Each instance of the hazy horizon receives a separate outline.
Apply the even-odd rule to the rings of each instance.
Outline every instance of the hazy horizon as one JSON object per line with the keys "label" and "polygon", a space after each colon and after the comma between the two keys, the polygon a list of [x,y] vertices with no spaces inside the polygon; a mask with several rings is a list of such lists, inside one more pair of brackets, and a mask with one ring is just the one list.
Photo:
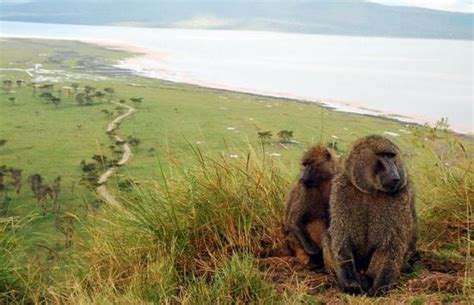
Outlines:
{"label": "hazy horizon", "polygon": [[[117,1],[105,0],[69,1],[65,2],[54,0],[9,1],[2,0],[0,4],[0,20],[9,21],[68,24],[119,25],[142,27],[210,29],[255,30],[301,33],[363,36],[431,38],[474,40],[473,28],[474,14],[468,12],[471,5],[463,0],[438,0],[420,9],[418,0],[332,1],[257,1],[251,2],[240,0],[214,1],[200,1],[196,0],[178,1],[159,0]],[[442,11],[435,8],[457,8],[465,12]]]}

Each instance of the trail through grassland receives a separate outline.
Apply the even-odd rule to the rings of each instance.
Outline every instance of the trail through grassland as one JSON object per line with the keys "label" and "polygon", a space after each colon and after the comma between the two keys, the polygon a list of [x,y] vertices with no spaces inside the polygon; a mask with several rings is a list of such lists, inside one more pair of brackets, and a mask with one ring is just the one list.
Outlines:
{"label": "trail through grassland", "polygon": [[125,165],[129,161],[132,156],[132,153],[129,144],[125,140],[115,133],[122,120],[137,111],[135,108],[121,103],[115,102],[111,102],[122,107],[126,107],[128,110],[127,112],[117,117],[108,124],[106,132],[115,142],[117,144],[121,144],[124,152],[121,159],[114,165],[110,167],[99,177],[98,182],[99,185],[96,189],[97,192],[104,201],[113,206],[117,207],[121,206],[115,197],[109,193],[106,187],[106,184],[109,178],[117,171],[118,167]]}

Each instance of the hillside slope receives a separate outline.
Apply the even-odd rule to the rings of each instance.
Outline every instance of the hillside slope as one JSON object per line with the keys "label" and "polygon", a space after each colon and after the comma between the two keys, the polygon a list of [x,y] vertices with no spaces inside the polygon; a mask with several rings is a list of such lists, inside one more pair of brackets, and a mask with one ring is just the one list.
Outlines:
{"label": "hillside slope", "polygon": [[252,3],[241,1],[181,1],[177,2],[164,0],[154,1],[149,0],[127,1],[99,1],[95,0],[77,1],[38,0],[18,3],[4,2],[0,6],[0,20],[13,21],[52,23],[110,25],[116,24],[149,27],[166,27],[220,29],[240,29],[346,35],[433,38],[473,40],[472,25],[474,21],[474,14],[449,12],[411,7],[395,7],[360,1],[257,1]]}

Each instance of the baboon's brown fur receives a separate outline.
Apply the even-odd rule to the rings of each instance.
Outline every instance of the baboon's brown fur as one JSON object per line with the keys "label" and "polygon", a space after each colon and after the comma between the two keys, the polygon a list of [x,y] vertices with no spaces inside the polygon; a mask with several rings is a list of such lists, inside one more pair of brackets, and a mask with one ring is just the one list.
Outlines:
{"label": "baboon's brown fur", "polygon": [[[354,143],[351,151],[345,162],[345,170],[334,178],[330,202],[330,214],[331,222],[323,241],[323,249],[326,268],[336,275],[341,288],[348,293],[367,293],[372,296],[382,294],[396,282],[399,275],[416,251],[417,227],[413,191],[404,167],[398,147],[386,138],[374,135],[360,139]],[[390,181],[386,177],[392,177]]]}
{"label": "baboon's brown fur", "polygon": [[322,269],[323,266],[321,244],[322,246],[322,235],[329,224],[328,206],[331,189],[331,181],[338,169],[337,161],[327,148],[321,145],[313,147],[306,152],[302,159],[302,165],[303,167],[301,176],[295,184],[290,192],[286,202],[286,209],[284,219],[284,232],[288,246],[298,258],[300,262],[314,269]]}

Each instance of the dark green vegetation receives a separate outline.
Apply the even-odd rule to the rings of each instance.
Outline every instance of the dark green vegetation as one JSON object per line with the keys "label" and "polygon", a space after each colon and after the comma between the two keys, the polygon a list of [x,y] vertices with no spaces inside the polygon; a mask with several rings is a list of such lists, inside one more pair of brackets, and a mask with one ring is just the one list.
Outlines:
{"label": "dark green vegetation", "polygon": [[70,0],[66,1],[48,0],[33,0],[14,3],[7,1],[0,3],[0,19],[10,21],[74,24],[105,25],[119,25],[173,28],[194,28],[279,31],[286,32],[368,36],[454,39],[473,39],[472,25],[474,18],[472,13],[459,13],[404,6],[387,6],[361,0],[337,1],[318,0],[308,1],[285,1],[281,0],[265,1],[247,1],[243,0],[213,1],[207,0],[197,1],[141,0],[128,1],[104,0]]}
{"label": "dark green vegetation", "polygon": [[[215,90],[130,76],[126,71],[97,70],[130,55],[77,42],[30,40],[5,40],[0,42],[0,60],[2,92],[0,96],[0,165],[22,169],[23,187],[17,196],[8,176],[3,179],[7,188],[0,192],[3,215],[0,219],[0,303],[121,303],[125,304],[166,303],[208,304],[212,301],[220,303],[262,303],[353,302],[366,303],[452,301],[469,302],[472,284],[472,206],[474,198],[471,139],[461,140],[447,132],[441,124],[438,128],[409,127],[391,120],[335,112],[315,104]],[[344,154],[352,141],[364,135],[386,131],[400,134],[393,138],[404,153],[415,184],[421,232],[420,248],[425,256],[415,273],[405,276],[399,287],[382,298],[351,297],[339,293],[330,277],[306,271],[291,258],[279,257],[281,246],[280,228],[284,198],[299,167],[298,161],[305,147],[320,142],[333,146],[339,154]],[[133,146],[134,157],[107,185],[124,206],[115,209],[99,200],[91,186],[108,161],[118,158],[122,153],[105,133],[107,123],[126,110],[109,101],[121,101],[139,110],[123,121],[117,132]],[[58,201],[46,198],[44,212],[27,182],[27,177],[36,173],[42,175],[44,184],[53,187],[56,176],[61,176]],[[39,77],[55,77],[48,81],[31,84]],[[23,71],[10,69],[29,69],[40,63],[43,69]],[[56,106],[52,101],[52,96],[61,99]]]}

